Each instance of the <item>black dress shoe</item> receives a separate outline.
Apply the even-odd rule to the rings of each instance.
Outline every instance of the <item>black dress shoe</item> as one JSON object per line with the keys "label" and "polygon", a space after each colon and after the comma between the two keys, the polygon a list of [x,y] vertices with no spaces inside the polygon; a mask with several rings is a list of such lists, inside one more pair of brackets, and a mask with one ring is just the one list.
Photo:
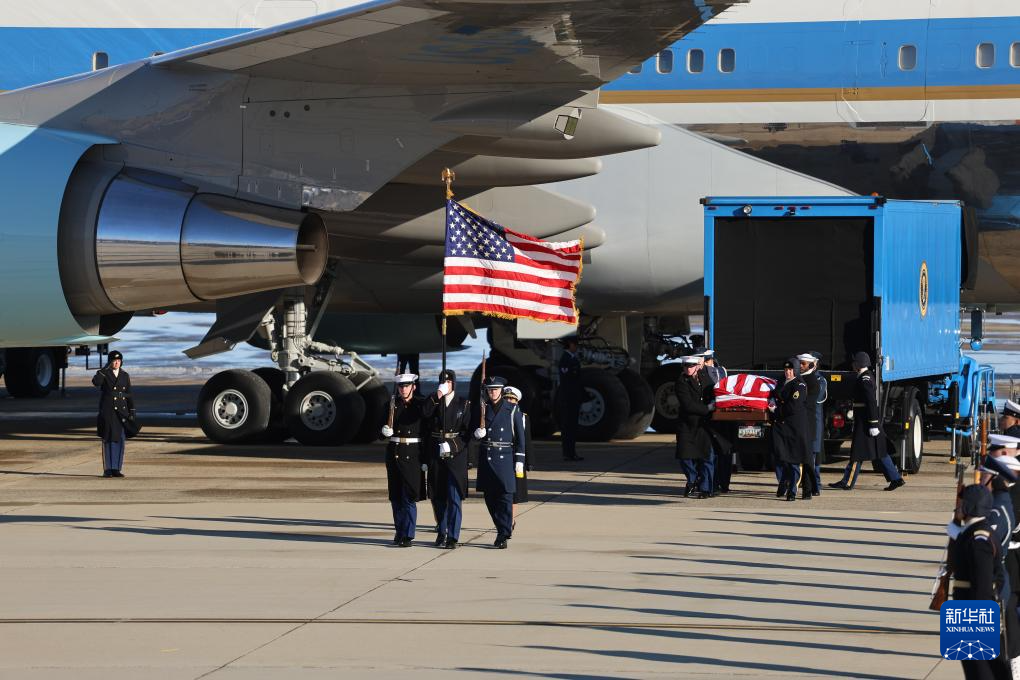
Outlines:
{"label": "black dress shoe", "polygon": [[686,485],[684,490],[683,495],[685,498],[689,497],[693,490],[693,487],[690,485]]}
{"label": "black dress shoe", "polygon": [[786,484],[780,483],[777,488],[776,495],[777,498],[781,498],[786,492]]}
{"label": "black dress shoe", "polygon": [[451,550],[456,549],[458,543],[458,539],[449,538],[446,542],[442,547],[446,549]]}
{"label": "black dress shoe", "polygon": [[820,490],[816,489],[811,492],[812,497],[813,496],[820,496]]}
{"label": "black dress shoe", "polygon": [[112,470],[106,469],[103,473],[102,477],[105,478],[109,478],[113,476]]}
{"label": "black dress shoe", "polygon": [[891,482],[884,490],[887,491],[892,491],[897,489],[905,485],[905,481],[901,478]]}
{"label": "black dress shoe", "polygon": [[849,487],[842,481],[830,483],[827,486],[831,488],[836,489],[849,490]]}
{"label": "black dress shoe", "polygon": [[494,548],[499,549],[508,549],[508,543],[506,538],[499,538],[494,544]]}
{"label": "black dress shoe", "polygon": [[813,495],[811,492],[805,491],[804,491],[801,496],[802,500],[811,500],[811,499]]}
{"label": "black dress shoe", "polygon": [[697,496],[697,499],[704,499],[711,498],[712,494],[708,492],[699,492]]}
{"label": "black dress shoe", "polygon": [[445,546],[448,538],[447,534],[440,533],[436,538],[434,544],[437,547],[441,547]]}
{"label": "black dress shoe", "polygon": [[393,539],[392,543],[394,544],[392,545],[399,545],[403,539],[403,536],[399,534],[396,534]]}
{"label": "black dress shoe", "polygon": [[113,470],[111,473],[111,476],[121,478],[125,477],[125,476],[121,471],[117,470]]}
{"label": "black dress shoe", "polygon": [[399,543],[399,547],[404,548],[411,547],[414,539],[407,537],[403,537]]}
{"label": "black dress shoe", "polygon": [[796,500],[797,499],[797,495],[795,491],[794,492],[788,493],[787,493],[786,497],[786,501],[791,502]]}

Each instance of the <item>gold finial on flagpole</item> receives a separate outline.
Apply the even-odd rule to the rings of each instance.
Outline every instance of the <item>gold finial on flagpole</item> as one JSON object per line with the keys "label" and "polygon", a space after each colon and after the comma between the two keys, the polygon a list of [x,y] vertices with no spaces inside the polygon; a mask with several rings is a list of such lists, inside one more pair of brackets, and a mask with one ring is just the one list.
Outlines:
{"label": "gold finial on flagpole", "polygon": [[446,187],[446,199],[449,200],[453,198],[454,194],[452,188],[452,183],[456,178],[455,172],[449,168],[444,168],[442,172],[442,179]]}

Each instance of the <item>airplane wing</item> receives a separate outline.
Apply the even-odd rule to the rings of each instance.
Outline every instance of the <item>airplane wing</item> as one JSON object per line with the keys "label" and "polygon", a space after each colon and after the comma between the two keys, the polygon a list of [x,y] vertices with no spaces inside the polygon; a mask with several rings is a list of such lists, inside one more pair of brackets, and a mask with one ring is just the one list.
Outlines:
{"label": "airplane wing", "polygon": [[572,85],[593,88],[617,78],[649,55],[672,42],[736,0],[575,0],[567,3],[554,0],[480,0],[453,2],[442,0],[379,0],[159,56],[151,61],[155,65],[172,68],[191,66],[277,79],[346,84],[442,86],[518,83],[531,87]]}

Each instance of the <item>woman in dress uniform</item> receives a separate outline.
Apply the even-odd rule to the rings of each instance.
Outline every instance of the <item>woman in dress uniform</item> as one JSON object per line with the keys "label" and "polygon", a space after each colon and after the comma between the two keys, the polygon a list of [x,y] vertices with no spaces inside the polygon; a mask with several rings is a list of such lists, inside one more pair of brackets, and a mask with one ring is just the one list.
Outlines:
{"label": "woman in dress uniform", "polygon": [[107,365],[96,372],[92,380],[93,385],[99,388],[101,392],[97,422],[97,434],[102,440],[103,463],[104,467],[103,477],[125,477],[121,471],[123,465],[126,435],[123,421],[135,419],[135,407],[132,396],[130,379],[128,373],[122,369],[123,357],[119,351],[109,352]]}
{"label": "woman in dress uniform", "polygon": [[414,393],[418,376],[414,374],[402,374],[395,377],[392,426],[387,424],[382,427],[382,435],[389,439],[386,456],[386,464],[389,499],[391,503],[395,528],[394,545],[401,547],[410,547],[414,538],[417,518],[417,502],[423,498],[425,470],[423,450],[426,431],[424,405],[426,399]]}
{"label": "woman in dress uniform", "polygon": [[776,496],[781,497],[785,494],[787,502],[796,500],[798,483],[804,466],[813,464],[810,448],[808,425],[808,408],[807,387],[800,377],[799,362],[796,358],[790,358],[784,364],[785,381],[773,391],[772,403],[768,406],[773,415],[772,444],[776,463],[782,465],[782,472]]}
{"label": "woman in dress uniform", "polygon": [[[524,425],[524,434],[525,456],[524,462],[516,476],[516,488],[513,499],[513,515],[515,528],[516,504],[528,502],[528,490],[527,473],[530,469],[532,458],[532,444],[530,416],[522,410],[521,412]],[[512,386],[506,386],[503,392],[504,399],[511,404],[518,405],[523,396],[520,390]]]}

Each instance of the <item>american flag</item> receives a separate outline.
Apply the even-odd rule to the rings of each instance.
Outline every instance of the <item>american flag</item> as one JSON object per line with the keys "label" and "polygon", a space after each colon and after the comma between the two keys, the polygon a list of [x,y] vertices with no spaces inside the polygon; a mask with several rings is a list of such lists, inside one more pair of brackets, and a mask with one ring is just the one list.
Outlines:
{"label": "american flag", "polygon": [[476,312],[504,318],[525,318],[541,321],[555,321],[578,324],[578,314],[575,304],[575,293],[582,266],[583,241],[548,242],[515,232],[483,218],[451,199],[447,203],[446,242],[444,268],[443,309],[445,314]]}
{"label": "american flag", "polygon": [[767,409],[768,401],[777,382],[770,378],[749,374],[736,374],[726,378],[715,386],[715,393],[717,408],[724,410],[730,409],[737,410],[756,410],[763,411]]}

